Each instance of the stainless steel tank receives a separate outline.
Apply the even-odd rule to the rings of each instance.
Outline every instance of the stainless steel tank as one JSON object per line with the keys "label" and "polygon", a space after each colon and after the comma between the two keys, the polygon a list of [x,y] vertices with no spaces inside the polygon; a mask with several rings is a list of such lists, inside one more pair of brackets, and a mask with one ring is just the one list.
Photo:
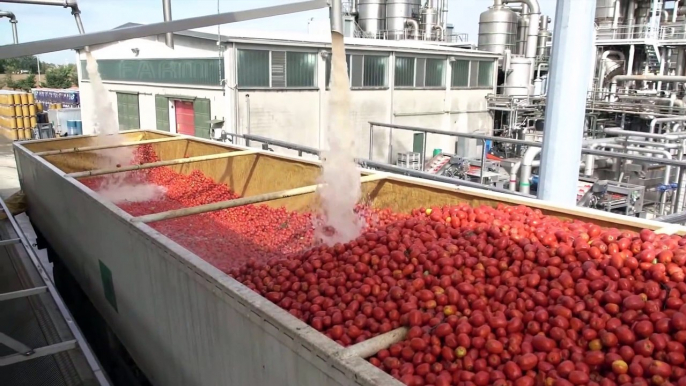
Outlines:
{"label": "stainless steel tank", "polygon": [[512,96],[527,96],[532,94],[533,88],[531,80],[532,68],[532,59],[520,57],[512,57],[510,63],[510,73],[508,74],[503,87],[503,95]]}
{"label": "stainless steel tank", "polygon": [[524,55],[526,51],[526,46],[528,34],[529,18],[529,8],[527,4],[522,3],[521,7],[521,11],[517,19],[517,23],[516,36],[515,40],[516,48],[515,53],[520,55]]}
{"label": "stainless steel tank", "polygon": [[388,32],[388,39],[397,40],[405,37],[405,21],[410,18],[413,18],[413,15],[418,15],[421,7],[421,0],[386,0],[386,8],[385,12],[386,20],[386,29]]}
{"label": "stainless steel tank", "polygon": [[420,27],[421,35],[424,40],[433,40],[434,33],[433,28],[438,25],[438,13],[436,8],[422,8],[420,11]]}
{"label": "stainless steel tank", "polygon": [[367,36],[376,38],[381,33],[386,30],[386,0],[358,0],[358,23],[360,27],[365,34]]}
{"label": "stainless steel tank", "polygon": [[479,21],[478,46],[479,50],[489,51],[499,53],[503,53],[505,49],[509,49],[514,53],[517,31],[517,14],[508,8],[500,6],[494,6],[481,13]]}
{"label": "stainless steel tank", "polygon": [[550,57],[550,50],[547,44],[552,34],[548,31],[549,17],[546,15],[541,15],[537,47],[537,56],[542,57]]}
{"label": "stainless steel tank", "polygon": [[635,13],[635,19],[634,38],[646,38],[647,25],[649,22],[652,15],[650,2],[642,2],[637,5]]}
{"label": "stainless steel tank", "polygon": [[[600,26],[605,26],[612,25],[614,21],[615,15],[615,11],[619,0],[597,0],[596,6],[595,17],[596,23]],[[618,24],[623,24],[623,18],[621,14],[618,17]]]}

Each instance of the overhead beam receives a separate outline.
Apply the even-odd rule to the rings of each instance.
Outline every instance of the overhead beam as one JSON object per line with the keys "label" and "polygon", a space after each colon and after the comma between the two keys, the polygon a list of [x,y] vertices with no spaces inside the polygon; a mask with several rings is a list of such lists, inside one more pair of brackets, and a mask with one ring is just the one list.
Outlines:
{"label": "overhead beam", "polygon": [[104,31],[67,37],[50,39],[18,44],[0,46],[0,59],[5,59],[73,49],[79,49],[84,47],[144,37],[194,29],[210,26],[233,23],[250,20],[290,14],[329,7],[327,0],[311,0],[297,3],[286,4],[249,10],[223,13],[145,25]]}

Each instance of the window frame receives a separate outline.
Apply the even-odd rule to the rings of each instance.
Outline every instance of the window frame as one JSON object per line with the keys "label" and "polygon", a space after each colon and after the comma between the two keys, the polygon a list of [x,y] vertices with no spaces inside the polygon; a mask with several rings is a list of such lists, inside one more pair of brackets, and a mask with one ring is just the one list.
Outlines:
{"label": "window frame", "polygon": [[[476,59],[473,61],[478,63],[476,79],[476,84],[473,89],[483,89],[481,90],[493,89],[495,83],[496,83],[494,79],[497,68],[493,60],[484,60]],[[489,63],[491,67],[490,68],[490,72],[491,72],[489,80],[489,86],[483,86],[479,84],[479,79],[481,68],[481,63]]]}
{"label": "window frame", "polygon": [[[318,54],[318,50],[308,49],[299,49],[299,47],[277,46],[260,47],[258,48],[251,46],[240,46],[236,48],[236,87],[240,90],[274,90],[278,91],[291,90],[295,91],[300,90],[319,90],[318,79],[319,75]],[[240,51],[264,51],[268,52],[268,86],[241,86],[238,82],[239,74],[240,70],[239,66],[238,57]],[[289,53],[309,54],[314,57],[314,64],[312,74],[313,86],[300,86],[292,87],[288,86],[288,67],[287,65]],[[284,61],[284,86],[273,87],[273,79],[272,68],[273,62],[272,58],[273,52],[285,52]]]}
{"label": "window frame", "polygon": [[[396,52],[394,58],[403,58],[405,59],[410,58],[414,60],[413,69],[413,86],[396,86],[394,82],[394,88],[400,90],[443,90],[446,88],[447,78],[447,71],[446,62],[449,66],[449,56],[431,55],[421,55],[410,53],[404,53],[406,52],[398,53]],[[443,86],[426,86],[426,69],[428,60],[437,60],[444,61],[443,74],[442,73],[443,81]],[[418,69],[423,68],[422,78],[423,78],[422,86],[417,86],[419,77],[418,76]],[[424,60],[424,66],[418,66],[418,60]],[[393,80],[395,81],[395,75]]]}
{"label": "window frame", "polygon": [[[473,67],[472,64],[474,60],[467,58],[455,58],[455,60],[450,62],[451,69],[451,73],[450,88],[457,90],[462,90],[475,89],[472,85],[471,79]],[[467,62],[467,86],[454,86],[455,71],[452,65],[457,62]]]}
{"label": "window frame", "polygon": [[[383,51],[356,51],[352,52],[346,52],[346,61],[348,68],[348,74],[349,86],[351,90],[386,90],[390,89],[390,83],[392,80],[390,79],[391,53]],[[381,57],[386,58],[384,80],[385,86],[364,86],[364,76],[365,58],[366,56]],[[360,74],[362,86],[353,86],[353,56],[362,56],[361,70],[363,72]],[[325,75],[326,90],[330,90],[331,53],[331,51],[324,51],[328,54],[325,61],[325,73],[329,73],[329,78]]]}

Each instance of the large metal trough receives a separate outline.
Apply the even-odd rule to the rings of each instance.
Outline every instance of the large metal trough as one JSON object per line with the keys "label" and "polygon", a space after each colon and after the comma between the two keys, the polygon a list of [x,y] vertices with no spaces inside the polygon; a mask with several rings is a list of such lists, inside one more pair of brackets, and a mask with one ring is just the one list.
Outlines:
{"label": "large metal trough", "polygon": [[[290,385],[297,386],[356,385],[395,385],[396,381],[361,358],[342,355],[342,347],[249,289],[144,223],[131,221],[131,216],[66,174],[98,169],[100,156],[112,149],[54,153],[77,147],[108,146],[112,139],[85,135],[84,137],[15,143],[15,152],[22,189],[26,194],[31,220],[50,245],[62,258],[67,267],[148,378],[156,385]],[[587,209],[557,207],[540,201],[475,189],[381,173],[378,179],[363,183],[364,198],[374,206],[407,212],[415,207],[465,202],[475,205],[501,203],[537,207],[547,214],[568,218],[577,218],[622,229],[647,228],[684,234],[685,228],[636,218],[630,218]],[[198,170],[246,197],[316,184],[320,166],[317,162],[252,149],[252,153],[169,166],[181,174]],[[148,141],[176,136],[173,140],[150,143],[163,161],[248,150],[242,147],[155,131],[134,131],[118,134],[118,141]],[[309,210],[315,203],[315,194],[305,194],[266,203],[298,211]],[[377,172],[360,170],[362,174],[378,175]]]}

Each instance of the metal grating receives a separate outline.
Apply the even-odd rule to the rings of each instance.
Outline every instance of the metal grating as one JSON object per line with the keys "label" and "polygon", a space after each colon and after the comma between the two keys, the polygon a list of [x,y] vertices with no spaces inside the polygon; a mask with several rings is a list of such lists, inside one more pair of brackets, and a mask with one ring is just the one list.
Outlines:
{"label": "metal grating", "polygon": [[[13,218],[0,222],[0,240],[20,239],[19,243],[0,245],[0,293],[6,296],[0,302],[0,332],[5,335],[5,340],[12,339],[35,350],[33,354],[26,356],[18,355],[16,351],[4,344],[0,344],[0,379],[3,385],[44,386],[110,385],[76,326],[66,322],[72,319],[49,278],[41,266],[35,254],[27,248],[28,242],[22,232],[16,230],[19,224]],[[43,288],[43,292],[25,291],[37,287]]]}

